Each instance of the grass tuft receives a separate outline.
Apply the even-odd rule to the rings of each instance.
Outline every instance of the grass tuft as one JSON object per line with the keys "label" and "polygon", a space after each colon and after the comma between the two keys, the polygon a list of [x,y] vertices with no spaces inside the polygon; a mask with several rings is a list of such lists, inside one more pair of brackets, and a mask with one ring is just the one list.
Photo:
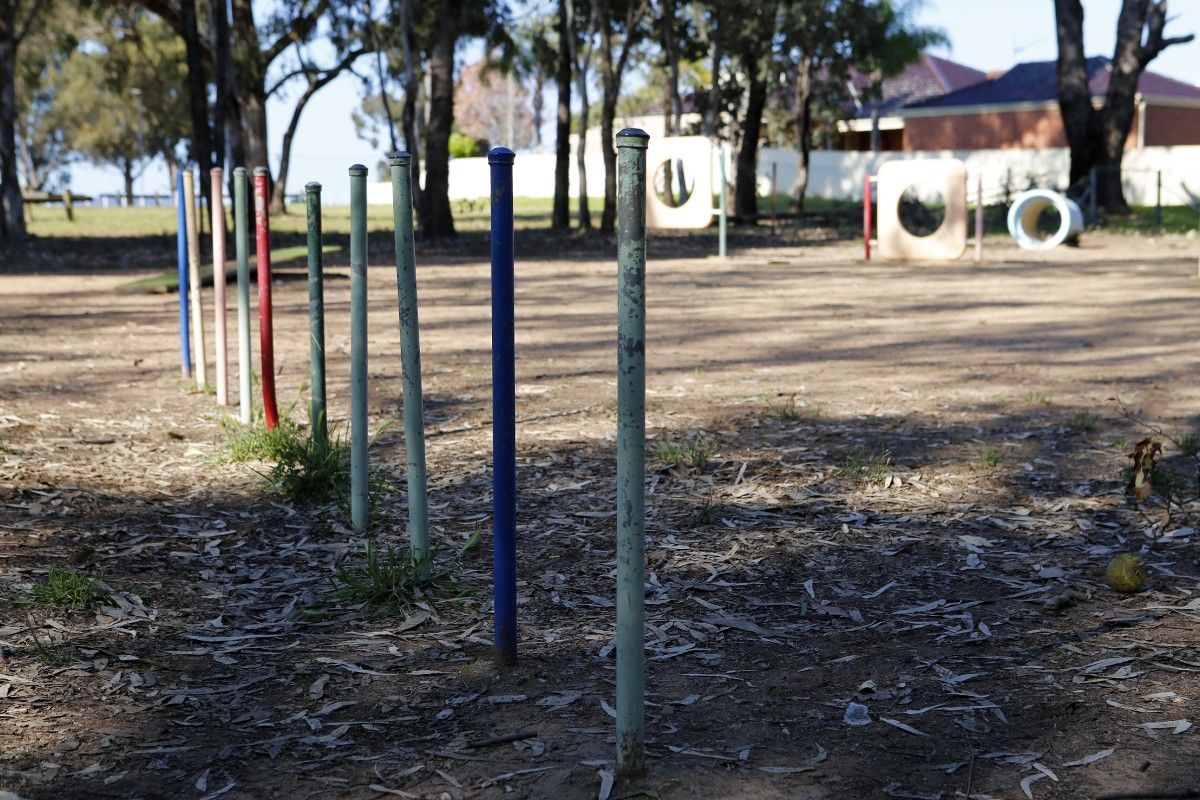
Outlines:
{"label": "grass tuft", "polygon": [[683,443],[664,441],[656,442],[653,448],[654,456],[660,461],[668,466],[683,465],[692,467],[698,470],[702,470],[707,466],[718,451],[716,444],[702,437]]}
{"label": "grass tuft", "polygon": [[695,524],[700,525],[706,525],[711,523],[718,519],[725,509],[725,505],[711,495],[697,508],[695,519]]}
{"label": "grass tuft", "polygon": [[803,405],[797,404],[795,394],[787,396],[784,403],[768,404],[769,411],[775,418],[781,421],[790,422],[808,419],[813,419],[819,416],[820,412],[819,407],[805,404]]}
{"label": "grass tuft", "polygon": [[25,605],[54,607],[68,611],[81,611],[92,607],[108,597],[97,581],[78,571],[54,568],[50,570],[45,583],[38,583],[33,586],[25,603]]}
{"label": "grass tuft", "polygon": [[431,554],[418,560],[407,553],[402,554],[389,545],[382,554],[371,540],[366,541],[362,560],[342,564],[338,567],[332,580],[334,596],[340,601],[367,606],[384,607],[399,611],[406,611],[419,601],[438,602],[458,600],[473,595],[474,591],[455,580],[454,573],[458,571],[464,555],[477,547],[482,533],[477,529],[452,559],[441,564],[436,563]]}
{"label": "grass tuft", "polygon": [[1100,424],[1099,418],[1095,415],[1086,411],[1078,411],[1071,414],[1066,420],[1066,425],[1071,429],[1082,432],[1094,432],[1099,428]]}
{"label": "grass tuft", "polygon": [[1043,392],[1031,390],[1024,393],[1023,398],[1024,402],[1031,405],[1035,405],[1046,406],[1050,405],[1050,399],[1048,395]]}
{"label": "grass tuft", "polygon": [[232,417],[226,417],[221,420],[220,425],[226,436],[229,450],[228,457],[232,462],[277,461],[281,454],[294,448],[302,438],[303,432],[299,425],[285,415],[281,415],[277,427],[269,431],[259,418],[249,426],[244,426]]}
{"label": "grass tuft", "polygon": [[977,450],[976,457],[979,465],[985,468],[994,468],[999,466],[1004,460],[1004,455],[1002,451],[989,445],[983,445]]}
{"label": "grass tuft", "polygon": [[870,481],[882,480],[891,473],[891,452],[882,448],[877,451],[869,451],[865,448],[860,446],[855,448],[842,462],[838,469],[839,474],[848,476],[865,478]]}
{"label": "grass tuft", "polygon": [[1195,456],[1200,449],[1200,436],[1194,433],[1188,433],[1180,436],[1175,442],[1177,446],[1184,455]]}

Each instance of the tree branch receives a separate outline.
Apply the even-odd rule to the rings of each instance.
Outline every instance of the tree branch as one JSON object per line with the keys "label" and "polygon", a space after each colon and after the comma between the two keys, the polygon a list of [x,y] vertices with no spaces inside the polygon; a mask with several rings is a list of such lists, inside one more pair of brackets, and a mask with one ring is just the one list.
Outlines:
{"label": "tree branch", "polygon": [[1145,43],[1140,47],[1139,57],[1140,63],[1143,68],[1164,50],[1173,45],[1188,43],[1194,40],[1194,34],[1176,37],[1164,37],[1165,26],[1169,20],[1167,13],[1167,0],[1156,0],[1150,4],[1147,12],[1146,23],[1147,34]]}
{"label": "tree branch", "polygon": [[267,92],[267,98],[272,95],[293,78],[303,75],[309,76],[309,84],[314,83],[313,76],[323,76],[316,79],[323,86],[339,74],[349,68],[359,57],[374,52],[374,47],[364,46],[349,52],[341,61],[330,67],[322,68],[310,65],[304,65],[282,76]]}
{"label": "tree branch", "polygon": [[272,44],[263,51],[263,64],[269,64],[293,43],[303,38],[312,28],[321,15],[330,8],[330,0],[319,0],[310,12],[293,20],[291,27]]}

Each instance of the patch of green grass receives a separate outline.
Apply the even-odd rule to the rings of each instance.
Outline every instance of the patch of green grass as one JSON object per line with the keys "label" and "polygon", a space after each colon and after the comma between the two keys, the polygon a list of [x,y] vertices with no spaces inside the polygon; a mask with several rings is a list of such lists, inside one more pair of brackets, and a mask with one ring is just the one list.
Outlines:
{"label": "patch of green grass", "polygon": [[1200,449],[1200,436],[1194,433],[1188,433],[1180,436],[1176,441],[1177,446],[1183,454],[1190,456],[1195,456]]}
{"label": "patch of green grass", "polygon": [[1118,437],[1109,443],[1111,448],[1123,453],[1129,451],[1132,445],[1129,439],[1124,437]]}
{"label": "patch of green grass", "polygon": [[295,502],[319,503],[348,496],[350,483],[350,449],[348,441],[343,437],[332,438],[328,441],[308,435],[281,438],[275,456],[276,462],[269,475],[269,481],[274,489]]}
{"label": "patch of green grass", "polygon": [[842,462],[838,468],[838,473],[842,475],[865,478],[870,481],[882,480],[891,473],[891,452],[882,448],[876,451],[870,451],[860,446],[852,450]]}
{"label": "patch of green grass", "polygon": [[654,444],[652,452],[657,459],[668,466],[683,465],[688,466],[701,470],[705,468],[718,451],[716,444],[702,437],[698,437],[683,443],[668,441],[659,441]]}
{"label": "patch of green grass", "polygon": [[482,534],[477,530],[452,559],[440,564],[436,563],[431,555],[418,559],[406,552],[402,554],[389,545],[382,554],[371,540],[366,541],[363,558],[339,565],[332,580],[334,595],[339,601],[367,606],[382,607],[404,612],[419,601],[440,602],[457,600],[474,595],[474,590],[459,583],[453,575],[459,570],[464,555],[478,546]]}
{"label": "patch of green grass", "polygon": [[1195,208],[1185,205],[1163,206],[1161,224],[1158,223],[1154,206],[1133,206],[1131,215],[1127,217],[1118,217],[1114,216],[1105,218],[1102,226],[1109,231],[1123,233],[1157,234],[1162,233],[1184,233],[1200,228],[1200,216]]}
{"label": "patch of green grass", "polygon": [[702,525],[708,524],[718,519],[725,509],[725,504],[714,498],[711,494],[697,509],[695,517],[695,524]]}
{"label": "patch of green grass", "polygon": [[1023,398],[1024,402],[1031,405],[1035,405],[1046,406],[1050,405],[1050,398],[1044,393],[1040,391],[1031,390],[1024,393]]}
{"label": "patch of green grass", "polygon": [[52,607],[68,611],[81,611],[92,607],[107,598],[107,593],[102,589],[97,581],[78,571],[54,568],[49,571],[45,582],[34,584],[24,605]]}
{"label": "patch of green grass", "polygon": [[1152,489],[1164,498],[1173,498],[1185,485],[1185,481],[1176,473],[1160,465],[1151,473],[1150,480]]}
{"label": "patch of green grass", "polygon": [[777,420],[788,422],[798,421],[804,419],[813,419],[819,416],[820,408],[812,405],[798,405],[794,395],[789,395],[782,403],[768,404],[769,411]]}
{"label": "patch of green grass", "polygon": [[688,463],[693,467],[699,470],[703,470],[718,451],[716,444],[708,440],[701,438],[691,440],[685,447]]}
{"label": "patch of green grass", "polygon": [[683,463],[686,457],[686,450],[682,445],[668,441],[659,441],[654,444],[652,452],[656,459],[669,466],[673,466]]}
{"label": "patch of green grass", "polygon": [[999,466],[1004,460],[1004,455],[1002,451],[989,445],[984,445],[977,449],[976,456],[979,465],[986,468],[994,468]]}
{"label": "patch of green grass", "polygon": [[1084,432],[1094,432],[1100,427],[1100,419],[1095,415],[1086,411],[1077,411],[1068,416],[1066,420],[1066,425],[1073,430]]}
{"label": "patch of green grass", "polygon": [[280,417],[276,428],[268,431],[259,413],[252,425],[244,426],[232,417],[225,417],[220,421],[220,425],[227,438],[228,451],[228,459],[233,462],[261,461],[266,462],[277,461],[282,453],[292,451],[304,437],[304,433],[298,424],[291,419],[289,414],[286,410]]}

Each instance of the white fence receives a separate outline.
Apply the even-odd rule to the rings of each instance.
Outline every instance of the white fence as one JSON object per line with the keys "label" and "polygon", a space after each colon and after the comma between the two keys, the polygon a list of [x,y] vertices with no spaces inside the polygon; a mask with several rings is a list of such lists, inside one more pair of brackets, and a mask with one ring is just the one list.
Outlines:
{"label": "white fence", "polygon": [[[864,174],[875,174],[880,164],[890,160],[928,158],[959,158],[966,164],[972,188],[978,175],[982,175],[987,198],[994,198],[1005,185],[1016,193],[1031,186],[1065,189],[1069,172],[1069,152],[1064,148],[1036,150],[1014,149],[882,153],[876,156],[865,152],[815,151],[811,154],[808,196],[835,199],[860,199]],[[1200,146],[1152,147],[1126,152],[1123,163],[1123,181],[1128,201],[1136,205],[1154,205],[1160,171],[1162,182],[1162,201],[1166,206],[1200,203]],[[548,198],[553,196],[555,156],[551,153],[518,154],[514,167],[514,195],[522,197]],[[450,198],[455,199],[487,198],[490,191],[489,170],[486,157],[452,159],[450,163]],[[790,193],[797,177],[799,154],[792,149],[764,148],[760,153],[757,169],[761,191],[767,192],[773,164],[776,170],[777,191]],[[591,150],[586,162],[589,196],[603,196],[604,166],[599,150]],[[390,184],[382,183],[369,186],[368,202],[390,204]],[[577,172],[572,152],[570,176],[572,197],[577,196]],[[732,152],[729,157],[729,180],[733,180]],[[649,165],[652,174],[657,165]]]}

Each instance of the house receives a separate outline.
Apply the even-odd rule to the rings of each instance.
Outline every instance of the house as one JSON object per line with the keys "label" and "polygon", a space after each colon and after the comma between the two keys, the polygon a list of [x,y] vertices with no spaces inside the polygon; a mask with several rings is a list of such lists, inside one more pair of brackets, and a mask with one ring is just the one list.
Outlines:
{"label": "house", "polygon": [[[900,121],[900,148],[906,151],[996,149],[1014,148],[1039,149],[1063,147],[1067,144],[1058,103],[1056,61],[1020,63],[1002,74],[950,92],[905,104],[894,112]],[[1200,144],[1200,88],[1148,71],[1141,76],[1136,97],[1135,116],[1125,148]],[[1091,57],[1086,62],[1089,85],[1096,103],[1103,100],[1111,74],[1111,61],[1105,57]]]}
{"label": "house", "polygon": [[[987,79],[986,73],[952,61],[925,53],[896,76],[884,80],[882,84],[882,100],[878,104],[879,127],[881,136],[881,150],[904,150],[904,121],[896,112],[903,107],[931,98],[939,97],[979,83]],[[876,101],[867,97],[870,81],[867,75],[852,69],[846,86],[853,104],[846,111],[855,117],[837,123],[836,148],[844,150],[871,150],[870,136]]]}

